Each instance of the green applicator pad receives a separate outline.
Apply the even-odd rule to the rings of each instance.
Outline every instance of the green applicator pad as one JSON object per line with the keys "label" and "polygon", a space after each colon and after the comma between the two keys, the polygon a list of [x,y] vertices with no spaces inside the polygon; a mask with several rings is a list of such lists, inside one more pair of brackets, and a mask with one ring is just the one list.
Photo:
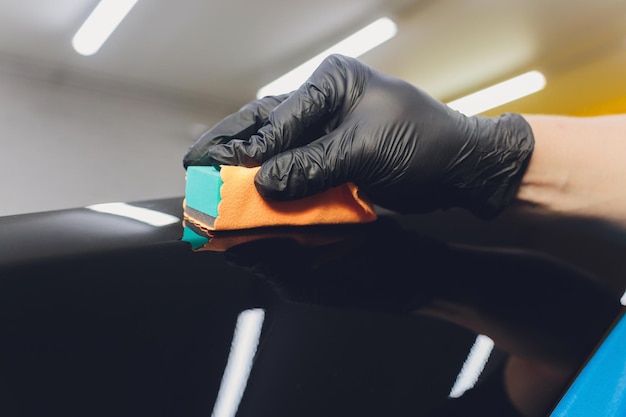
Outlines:
{"label": "green applicator pad", "polygon": [[215,220],[218,216],[218,206],[221,199],[220,194],[220,190],[223,183],[219,170],[211,166],[194,166],[187,169],[185,197],[185,214],[199,221],[210,229],[213,228]]}

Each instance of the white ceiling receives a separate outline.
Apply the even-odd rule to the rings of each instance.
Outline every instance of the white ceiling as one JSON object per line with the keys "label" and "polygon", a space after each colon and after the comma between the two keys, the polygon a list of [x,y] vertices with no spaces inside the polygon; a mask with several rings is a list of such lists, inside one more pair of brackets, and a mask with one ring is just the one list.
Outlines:
{"label": "white ceiling", "polygon": [[0,12],[0,69],[31,71],[68,82],[132,89],[219,107],[222,111],[231,111],[254,98],[258,88],[323,50],[335,42],[381,16],[390,16],[398,25],[398,36],[360,58],[363,62],[416,84],[442,100],[452,99],[479,88],[531,69],[542,69],[548,77],[559,77],[591,62],[606,61],[618,69],[604,70],[607,77],[615,75],[617,84],[624,85],[626,45],[626,0],[323,0],[307,1],[281,0],[141,0],[97,54],[87,57],[76,54],[71,47],[72,36],[98,2],[94,0],[1,0]]}

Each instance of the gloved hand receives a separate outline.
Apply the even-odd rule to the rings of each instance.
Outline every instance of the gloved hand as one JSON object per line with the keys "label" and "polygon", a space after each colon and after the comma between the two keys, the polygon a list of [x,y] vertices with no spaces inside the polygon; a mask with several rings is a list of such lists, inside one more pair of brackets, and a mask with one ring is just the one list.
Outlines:
{"label": "gloved hand", "polygon": [[251,103],[204,134],[190,149],[184,159],[184,165],[225,165],[262,166],[255,179],[256,188],[265,198],[277,200],[297,199],[348,182],[354,182],[377,205],[400,212],[425,212],[448,207],[465,207],[481,218],[493,218],[513,200],[534,147],[534,138],[529,124],[519,114],[507,114],[492,118],[477,116],[468,117],[450,108],[419,89],[401,80],[378,72],[354,59],[333,54],[325,60],[299,89],[287,95],[265,98]]}

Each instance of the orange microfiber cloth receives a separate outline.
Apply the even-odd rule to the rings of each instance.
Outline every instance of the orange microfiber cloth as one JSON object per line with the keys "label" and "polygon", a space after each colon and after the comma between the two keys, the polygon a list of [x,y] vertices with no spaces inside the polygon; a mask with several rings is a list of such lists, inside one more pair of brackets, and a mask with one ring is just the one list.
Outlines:
{"label": "orange microfiber cloth", "polygon": [[296,200],[279,202],[265,200],[258,192],[254,184],[254,176],[261,167],[249,168],[237,166],[222,166],[219,170],[213,167],[192,166],[187,169],[186,190],[184,203],[184,217],[186,221],[207,232],[223,230],[236,230],[272,226],[296,226],[320,224],[336,224],[369,222],[375,220],[377,216],[372,205],[365,197],[360,195],[356,185],[348,183],[311,196]]}

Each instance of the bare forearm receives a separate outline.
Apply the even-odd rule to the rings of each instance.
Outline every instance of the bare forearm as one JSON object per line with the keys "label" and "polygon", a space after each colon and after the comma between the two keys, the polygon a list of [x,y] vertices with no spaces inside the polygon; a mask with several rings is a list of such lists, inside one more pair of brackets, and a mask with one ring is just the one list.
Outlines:
{"label": "bare forearm", "polygon": [[525,115],[526,119],[532,127],[535,138],[535,149],[517,196],[518,200],[535,206],[547,213],[600,218],[626,227],[626,115],[581,118],[557,116]]}

